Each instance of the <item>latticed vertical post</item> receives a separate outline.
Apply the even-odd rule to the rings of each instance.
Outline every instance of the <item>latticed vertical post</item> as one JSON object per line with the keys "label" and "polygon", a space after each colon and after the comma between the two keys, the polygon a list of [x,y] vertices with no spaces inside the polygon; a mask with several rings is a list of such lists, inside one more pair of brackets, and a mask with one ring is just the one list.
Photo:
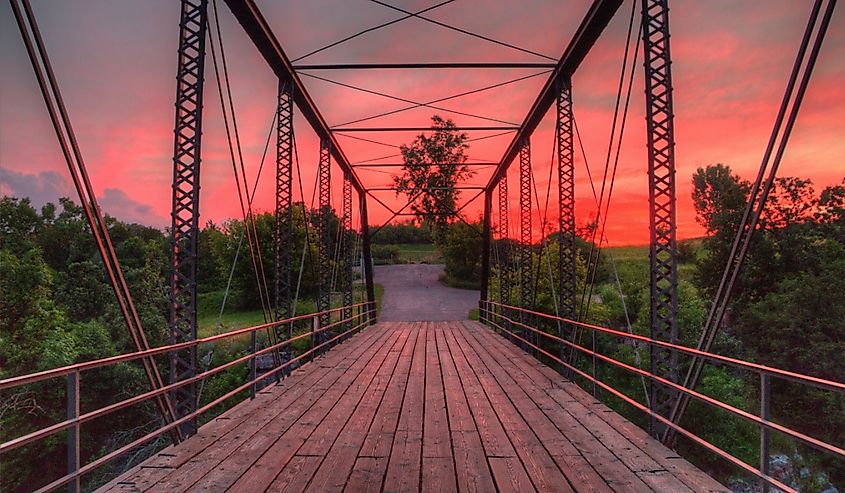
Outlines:
{"label": "latticed vertical post", "polygon": [[[505,305],[511,305],[511,255],[509,237],[508,208],[508,184],[507,173],[503,173],[498,185],[499,232],[500,240],[498,273],[499,289],[499,303]],[[500,308],[500,315],[510,316],[506,309]],[[508,327],[507,322],[503,321],[503,327]]]}
{"label": "latticed vertical post", "polygon": [[[329,226],[329,220],[331,212],[331,203],[330,174],[331,169],[330,148],[330,140],[323,138],[320,144],[318,175],[318,183],[319,205],[317,226],[318,234],[319,282],[317,308],[319,312],[328,311],[331,306],[331,263],[332,257],[330,249],[332,236]],[[321,329],[329,325],[331,321],[331,315],[327,313],[319,315],[319,325]],[[328,332],[321,332],[321,336],[317,338],[318,343],[325,341],[328,336]]]}
{"label": "latticed vertical post", "polygon": [[[199,227],[200,157],[205,48],[207,24],[207,0],[182,0],[181,6],[177,80],[171,223],[172,243],[170,290],[170,342],[174,344],[194,340],[197,336],[197,250]],[[195,376],[197,367],[196,346],[170,353],[170,382],[178,382]],[[196,388],[193,382],[177,389],[170,395],[177,419],[196,411]],[[189,420],[179,427],[183,436],[192,435],[196,429],[195,420]]]}
{"label": "latticed vertical post", "polygon": [[[531,162],[530,139],[526,138],[521,144],[519,154],[519,188],[520,224],[519,287],[519,293],[520,307],[524,309],[531,309],[533,300],[533,263],[532,240],[531,191]],[[530,331],[522,327],[520,331],[523,339],[530,340]],[[529,324],[529,317],[522,311],[520,317],[520,323]]]}
{"label": "latticed vertical post", "polygon": [[[557,103],[557,142],[558,164],[559,198],[558,270],[559,274],[558,290],[559,296],[559,316],[573,320],[577,317],[576,298],[577,286],[576,261],[577,251],[576,247],[575,216],[574,160],[573,115],[571,81],[559,80]],[[564,331],[573,328],[559,323],[559,335],[562,339],[566,337]],[[565,361],[565,347],[562,342],[559,348],[561,361]]]}
{"label": "latticed vertical post", "polygon": [[[277,322],[291,317],[292,283],[293,214],[292,207],[292,186],[293,112],[293,82],[288,79],[279,80],[277,115],[277,140],[274,247],[274,317]],[[277,341],[288,339],[292,336],[292,324],[285,324],[285,326],[277,325],[275,331]],[[281,357],[281,363],[287,362],[287,358]],[[288,354],[291,348],[287,348],[284,352]]]}
{"label": "latticed vertical post", "polygon": [[[646,118],[647,122],[650,230],[650,325],[652,338],[673,343],[678,342],[677,315],[677,275],[674,136],[670,44],[667,0],[642,0],[642,33],[645,56]],[[651,346],[651,372],[673,382],[678,382],[677,352]],[[677,394],[670,389],[657,384],[652,384],[650,400],[652,409],[660,415],[668,417]],[[652,433],[659,437],[664,427],[656,420],[652,418]]]}
{"label": "latticed vertical post", "polygon": [[[352,227],[352,185],[348,173],[345,173],[343,182],[342,223],[342,239],[343,271],[341,277],[343,284],[343,306],[345,307],[342,312],[343,319],[351,319],[353,312],[351,307],[353,304],[353,239],[354,239]],[[350,329],[353,325],[353,321],[348,321],[344,326],[344,330]]]}
{"label": "latticed vertical post", "polygon": [[492,189],[484,189],[482,245],[481,272],[481,283],[479,321],[483,323],[487,323],[487,318],[484,311],[488,308],[486,303],[489,298],[490,262],[490,257],[492,229],[491,225],[492,203]]}

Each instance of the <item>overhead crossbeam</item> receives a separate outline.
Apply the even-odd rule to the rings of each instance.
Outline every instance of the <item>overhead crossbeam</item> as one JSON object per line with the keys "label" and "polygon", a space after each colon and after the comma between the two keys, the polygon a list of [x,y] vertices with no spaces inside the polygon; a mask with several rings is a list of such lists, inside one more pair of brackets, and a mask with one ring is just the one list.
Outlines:
{"label": "overhead crossbeam", "polygon": [[494,188],[505,173],[520,151],[521,143],[531,135],[556,99],[558,95],[558,80],[570,80],[578,67],[622,4],[622,0],[595,0],[548,79],[503,155],[496,171],[491,177],[488,186],[488,190]]}
{"label": "overhead crossbeam", "polygon": [[[293,122],[293,83],[288,79],[279,81],[277,113],[277,146],[275,207],[274,262],[275,272],[274,311],[275,321],[283,320],[292,317],[292,260],[293,238],[292,186],[293,142],[294,135]],[[286,327],[275,326],[276,340],[280,341],[292,336],[292,325],[288,323]]]}
{"label": "overhead crossbeam", "polygon": [[553,63],[547,63],[479,62],[461,62],[453,63],[386,63],[342,64],[325,64],[295,65],[294,69],[298,71],[352,70],[386,70],[407,69],[411,70],[422,69],[549,69],[557,66]]}
{"label": "overhead crossbeam", "polygon": [[[678,343],[677,315],[678,311],[677,281],[675,169],[673,110],[668,0],[642,0],[642,36],[645,55],[645,78],[649,195],[650,245],[650,325],[652,338],[674,344]],[[651,373],[674,383],[678,383],[678,357],[676,351],[651,345]],[[668,419],[678,393],[668,387],[652,383],[650,401],[652,410]],[[652,432],[657,438],[663,433],[665,425],[652,417]]]}
{"label": "overhead crossbeam", "polygon": [[[330,129],[334,132],[344,132],[348,133],[357,132],[405,132],[430,131],[443,130],[437,127],[408,126],[410,127],[337,127]],[[511,126],[464,126],[460,127],[450,128],[450,130],[459,131],[516,131],[521,127]]]}
{"label": "overhead crossbeam", "polygon": [[290,80],[293,84],[294,101],[303,116],[320,138],[328,140],[330,144],[331,153],[341,170],[349,174],[352,185],[361,194],[365,193],[365,189],[339,144],[332,133],[329,126],[319,111],[293,67],[293,66],[266,20],[253,0],[224,0],[231,11],[253,43],[280,80]]}
{"label": "overhead crossbeam", "polygon": [[[197,339],[197,262],[199,227],[200,160],[206,32],[207,28],[207,0],[182,0],[181,5],[178,57],[175,134],[173,162],[172,208],[171,217],[172,247],[170,286],[170,344],[176,344]],[[174,383],[195,377],[197,370],[197,350],[195,345],[170,353],[170,381]],[[177,419],[192,414],[197,408],[196,384],[190,383],[172,391],[171,398]],[[196,420],[185,421],[179,428],[183,437],[196,433]]]}

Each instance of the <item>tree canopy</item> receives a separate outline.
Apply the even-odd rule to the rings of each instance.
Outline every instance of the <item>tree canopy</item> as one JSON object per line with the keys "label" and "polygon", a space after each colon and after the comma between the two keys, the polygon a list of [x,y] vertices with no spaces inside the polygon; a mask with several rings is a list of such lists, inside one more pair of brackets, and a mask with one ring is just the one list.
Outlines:
{"label": "tree canopy", "polygon": [[467,135],[458,131],[453,122],[434,115],[431,119],[434,130],[431,135],[420,134],[411,144],[400,146],[404,162],[402,175],[394,178],[397,194],[405,194],[411,202],[411,210],[421,222],[431,225],[436,232],[441,231],[451,222],[456,212],[456,204],[461,192],[455,188],[458,182],[473,176],[472,170],[466,165]]}

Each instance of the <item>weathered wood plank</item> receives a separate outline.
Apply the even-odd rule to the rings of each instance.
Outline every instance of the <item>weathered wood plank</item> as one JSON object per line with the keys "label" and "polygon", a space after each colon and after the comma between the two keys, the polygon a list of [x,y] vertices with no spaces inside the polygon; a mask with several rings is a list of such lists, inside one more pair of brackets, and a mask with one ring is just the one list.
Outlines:
{"label": "weathered wood plank", "polygon": [[168,448],[102,488],[109,491],[300,491],[325,492],[429,491],[492,492],[570,491],[587,492],[694,491],[727,492],[725,488],[550,368],[477,322],[409,322],[375,325],[299,369],[279,385],[266,388],[255,400],[237,405],[181,445]]}
{"label": "weathered wood plank", "polygon": [[[309,363],[294,372],[278,386],[269,387],[252,401],[246,401],[199,429],[198,433],[177,447],[169,447],[157,455],[154,461],[147,461],[136,468],[136,472],[117,478],[124,482],[132,481],[141,492],[152,488],[160,490],[177,490],[184,485],[188,486],[208,471],[240,444],[245,442],[262,426],[287,409],[289,405],[302,395],[316,387],[329,387],[340,374],[339,370],[331,371],[325,367]],[[326,361],[337,367],[343,367],[361,356],[382,335],[375,331],[369,331],[366,336],[358,334],[349,340],[343,351],[327,355]],[[167,456],[166,462],[161,460],[161,456]]]}
{"label": "weathered wood plank", "polygon": [[[384,346],[393,342],[393,337],[385,331],[379,339],[346,369],[338,369],[343,373],[330,386],[316,386],[295,401],[287,410],[265,426],[223,460],[190,489],[195,490],[210,490],[217,491],[227,489],[249,470],[249,476],[253,478],[264,478],[270,474],[269,469],[262,464],[255,466],[256,462],[278,443],[273,453],[281,457],[287,457],[281,465],[285,465],[296,450],[289,441],[279,439],[296,425],[303,426],[307,421],[306,415],[313,406],[322,399],[336,399],[343,388],[347,387],[370,362]],[[272,481],[278,471],[273,466],[273,474],[266,482]],[[279,460],[275,460],[274,466],[279,464]]]}
{"label": "weathered wood plank", "polygon": [[[313,471],[313,478],[307,490],[317,492],[339,492],[343,490],[348,477],[354,466],[356,458],[392,375],[394,374],[401,352],[408,343],[410,330],[406,329],[401,332],[396,344],[389,352],[387,357],[346,424],[317,470]],[[297,454],[303,454],[308,442]],[[308,474],[312,471],[304,470],[301,474]]]}
{"label": "weathered wood plank", "polygon": [[[476,324],[473,334],[484,334],[485,347],[503,350],[504,358],[514,362],[529,380],[538,380],[544,377],[555,383],[552,387],[544,390],[569,416],[570,427],[573,420],[581,423],[585,430],[594,435],[595,443],[587,438],[578,447],[589,460],[599,444],[613,451],[621,463],[654,489],[660,491],[728,491],[723,486],[701,471],[682,459],[674,452],[652,439],[642,430],[602,404],[575,384],[564,379],[554,370],[532,358],[514,360],[509,358],[513,351],[518,351],[500,338],[486,335],[489,331],[482,326]],[[611,486],[618,490],[622,484],[638,489],[638,485],[627,485],[624,478],[614,478],[620,465],[611,460],[599,470],[606,479],[610,479]],[[561,420],[556,422],[567,421],[564,415],[559,415]]]}
{"label": "weathered wood plank", "polygon": [[525,470],[490,404],[477,379],[459,350],[452,351],[445,334],[452,328],[447,327],[437,332],[437,342],[444,375],[450,419],[450,424],[458,420],[465,426],[452,426],[452,438],[458,474],[458,482],[460,491],[491,491],[494,487],[495,472],[488,457],[505,457],[516,458],[516,462],[510,466],[522,468],[522,475],[527,477]]}
{"label": "weathered wood plank", "polygon": [[423,423],[425,404],[424,396],[425,376],[425,363],[426,343],[425,332],[418,321],[412,325],[417,332],[417,343],[413,354],[409,376],[389,459],[383,487],[385,492],[402,492],[419,491],[420,487]]}
{"label": "weathered wood plank", "polygon": [[510,388],[506,390],[499,384],[473,348],[462,338],[458,338],[458,330],[452,330],[446,335],[453,352],[460,350],[479,380],[495,410],[500,421],[507,432],[514,448],[526,469],[536,489],[542,492],[550,492],[573,491],[564,475],[527,423],[519,413],[508,395]]}
{"label": "weathered wood plank", "polygon": [[[618,461],[614,454],[609,450],[547,394],[543,390],[551,385],[533,385],[542,379],[534,375],[530,376],[522,371],[522,365],[531,364],[537,361],[503,340],[490,340],[495,336],[483,329],[476,329],[470,324],[465,334],[475,345],[501,367],[502,372],[493,372],[506,382],[513,383],[535,406],[523,406],[520,410],[535,430],[542,429],[547,431],[540,438],[564,473],[577,491],[646,491],[651,490],[633,472]],[[566,446],[557,446],[560,439],[553,436],[553,430],[561,435],[566,442]],[[588,447],[576,447],[574,440]]]}

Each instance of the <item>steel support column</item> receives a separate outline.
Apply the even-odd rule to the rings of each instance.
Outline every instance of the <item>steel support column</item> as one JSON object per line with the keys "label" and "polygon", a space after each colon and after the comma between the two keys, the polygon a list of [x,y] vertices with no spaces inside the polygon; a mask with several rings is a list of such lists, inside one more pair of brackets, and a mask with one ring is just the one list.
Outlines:
{"label": "steel support column", "polygon": [[[480,299],[483,303],[489,299],[490,258],[491,240],[492,229],[491,222],[492,196],[492,189],[484,191],[483,221],[482,242],[481,277],[481,286]],[[479,314],[483,319],[483,314]]]}
{"label": "steel support column", "polygon": [[[342,242],[341,244],[343,260],[343,271],[341,275],[343,290],[343,306],[345,307],[342,312],[343,319],[351,319],[353,311],[351,307],[353,304],[353,236],[352,223],[352,186],[348,173],[344,173],[342,205]],[[350,321],[344,325],[344,330],[351,328],[354,322]]]}
{"label": "steel support column", "polygon": [[[371,249],[371,237],[368,222],[367,195],[366,192],[360,192],[358,198],[359,198],[361,230],[362,252],[367,299],[369,305],[366,309],[375,308],[375,298]],[[370,323],[375,323],[376,318],[376,314],[374,313],[368,316]]]}
{"label": "steel support column", "polygon": [[510,273],[510,262],[509,233],[508,210],[508,184],[507,175],[503,175],[498,185],[499,230],[501,245],[499,256],[499,303],[504,304],[511,304]]}
{"label": "steel support column", "polygon": [[[530,138],[525,138],[521,144],[519,154],[519,188],[520,224],[519,269],[519,307],[526,309],[532,309],[533,301],[533,266],[531,196],[531,161]],[[525,324],[529,323],[526,314],[521,312],[520,321]],[[529,331],[522,328],[520,332],[523,338],[529,339]]]}
{"label": "steel support column", "polygon": [[[199,228],[200,159],[205,47],[207,24],[207,0],[182,0],[181,6],[178,58],[174,154],[173,160],[172,211],[171,215],[172,249],[170,288],[170,343],[174,344],[194,340],[197,336],[197,248]],[[196,373],[196,346],[171,353],[170,364],[170,379],[172,383],[193,377]],[[173,391],[171,397],[177,419],[196,411],[196,386],[192,383]],[[179,427],[184,437],[196,431],[196,420],[190,420]]]}
{"label": "steel support column", "polygon": [[[329,226],[329,220],[331,213],[331,190],[330,186],[331,156],[330,142],[326,139],[321,139],[318,172],[318,193],[319,197],[318,222],[317,226],[318,234],[319,283],[317,305],[317,311],[322,312],[331,309],[331,265],[332,257],[330,249],[332,235]],[[331,319],[330,314],[319,315],[319,324],[321,328],[329,325]],[[325,332],[321,332],[322,336],[317,338],[318,343],[324,341],[329,335]]]}
{"label": "steel support column", "polygon": [[[293,137],[293,106],[292,81],[283,79],[279,81],[277,116],[277,141],[274,248],[274,288],[274,313],[275,321],[283,320],[292,317],[292,263],[293,233],[292,189]],[[276,340],[281,341],[292,336],[292,324],[275,327]],[[288,359],[283,356],[280,362],[285,363]]]}
{"label": "steel support column", "polygon": [[[646,116],[648,137],[650,237],[650,325],[652,338],[673,343],[678,343],[677,312],[677,280],[674,135],[668,0],[642,0],[642,36],[645,56]],[[674,382],[678,382],[678,361],[677,352],[651,346],[651,373]],[[662,416],[669,417],[677,393],[668,388],[652,383],[650,402],[653,411]],[[664,426],[652,418],[652,434],[659,437],[662,433]]]}
{"label": "steel support column", "polygon": [[[576,259],[577,254],[575,224],[574,156],[573,133],[573,115],[571,81],[560,80],[557,102],[557,120],[556,125],[558,162],[559,198],[558,272],[559,316],[574,320],[577,316],[576,294],[577,290]],[[563,339],[571,328],[559,323],[559,336]],[[560,343],[560,358],[565,361],[564,346]]]}

